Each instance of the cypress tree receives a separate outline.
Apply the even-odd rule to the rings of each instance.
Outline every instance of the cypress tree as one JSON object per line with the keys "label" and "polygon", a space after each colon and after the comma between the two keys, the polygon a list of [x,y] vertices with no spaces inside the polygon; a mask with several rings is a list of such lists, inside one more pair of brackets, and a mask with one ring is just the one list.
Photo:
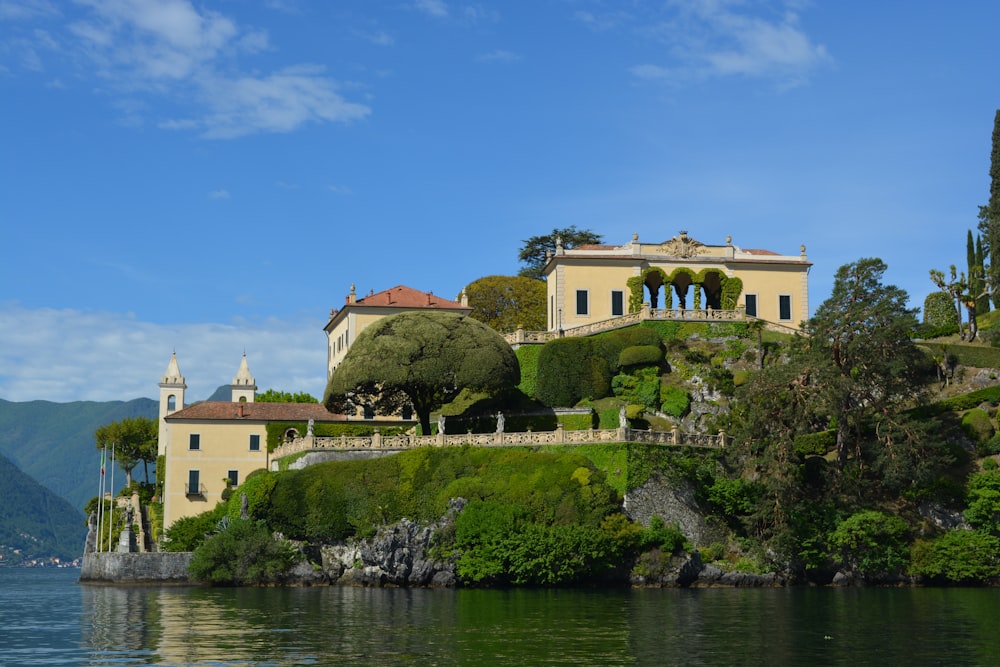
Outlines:
{"label": "cypress tree", "polygon": [[995,308],[1000,308],[1000,108],[995,113],[994,128],[992,138],[992,147],[990,172],[991,182],[989,203],[985,206],[981,206],[979,216],[979,230],[983,234],[989,261],[987,280],[992,290],[992,303]]}

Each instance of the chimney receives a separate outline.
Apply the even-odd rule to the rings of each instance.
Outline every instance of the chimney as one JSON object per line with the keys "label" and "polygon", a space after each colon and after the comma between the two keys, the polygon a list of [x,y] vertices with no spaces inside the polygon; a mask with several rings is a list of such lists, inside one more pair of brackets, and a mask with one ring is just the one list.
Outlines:
{"label": "chimney", "polygon": [[237,414],[238,417],[243,418],[244,416],[244,410],[245,404],[243,403],[237,403],[238,407]]}

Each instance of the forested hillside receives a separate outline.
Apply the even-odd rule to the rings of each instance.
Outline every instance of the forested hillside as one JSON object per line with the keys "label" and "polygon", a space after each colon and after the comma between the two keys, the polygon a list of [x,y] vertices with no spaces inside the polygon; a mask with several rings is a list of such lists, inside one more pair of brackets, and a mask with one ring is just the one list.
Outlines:
{"label": "forested hillside", "polygon": [[47,559],[55,557],[65,560],[71,560],[82,555],[86,533],[85,519],[82,512],[38,483],[23,472],[7,458],[0,454],[0,553],[0,566],[16,565],[35,559]]}
{"label": "forested hillside", "polygon": [[98,493],[100,459],[94,443],[94,432],[99,426],[128,417],[158,418],[158,404],[151,399],[141,398],[128,401],[55,403],[46,401],[12,402],[0,399],[0,454],[7,457],[27,475],[70,503],[76,510],[82,512],[84,505]]}

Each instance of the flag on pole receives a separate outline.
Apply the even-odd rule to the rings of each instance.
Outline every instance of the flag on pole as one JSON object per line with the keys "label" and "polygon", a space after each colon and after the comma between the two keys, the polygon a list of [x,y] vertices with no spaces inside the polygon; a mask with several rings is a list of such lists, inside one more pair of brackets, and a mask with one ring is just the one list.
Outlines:
{"label": "flag on pole", "polygon": [[105,472],[105,452],[102,452],[102,455],[100,471],[101,476],[104,476]]}

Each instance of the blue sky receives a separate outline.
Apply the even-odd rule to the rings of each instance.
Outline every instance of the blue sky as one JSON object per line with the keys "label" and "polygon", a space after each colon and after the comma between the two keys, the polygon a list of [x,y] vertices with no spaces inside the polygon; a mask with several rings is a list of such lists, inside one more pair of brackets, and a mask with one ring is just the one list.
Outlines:
{"label": "blue sky", "polygon": [[795,254],[803,243],[812,262],[810,305],[814,310],[829,294],[836,268],[861,257],[880,256],[889,266],[886,280],[908,290],[915,308],[932,289],[927,271],[965,263],[965,235],[988,198],[991,137],[1000,97],[996,40],[1000,4],[992,1],[720,0],[546,0],[470,3],[445,0],[204,0],[0,0],[0,226],[5,252],[0,271],[0,399],[67,401],[151,397],[174,349],[195,399],[233,378],[245,350],[259,386],[322,394],[326,358],[323,325],[354,283],[363,294],[401,284],[451,297],[477,277],[516,273],[522,240],[569,224],[593,230],[610,243],[667,240],[684,229],[696,240]]}

